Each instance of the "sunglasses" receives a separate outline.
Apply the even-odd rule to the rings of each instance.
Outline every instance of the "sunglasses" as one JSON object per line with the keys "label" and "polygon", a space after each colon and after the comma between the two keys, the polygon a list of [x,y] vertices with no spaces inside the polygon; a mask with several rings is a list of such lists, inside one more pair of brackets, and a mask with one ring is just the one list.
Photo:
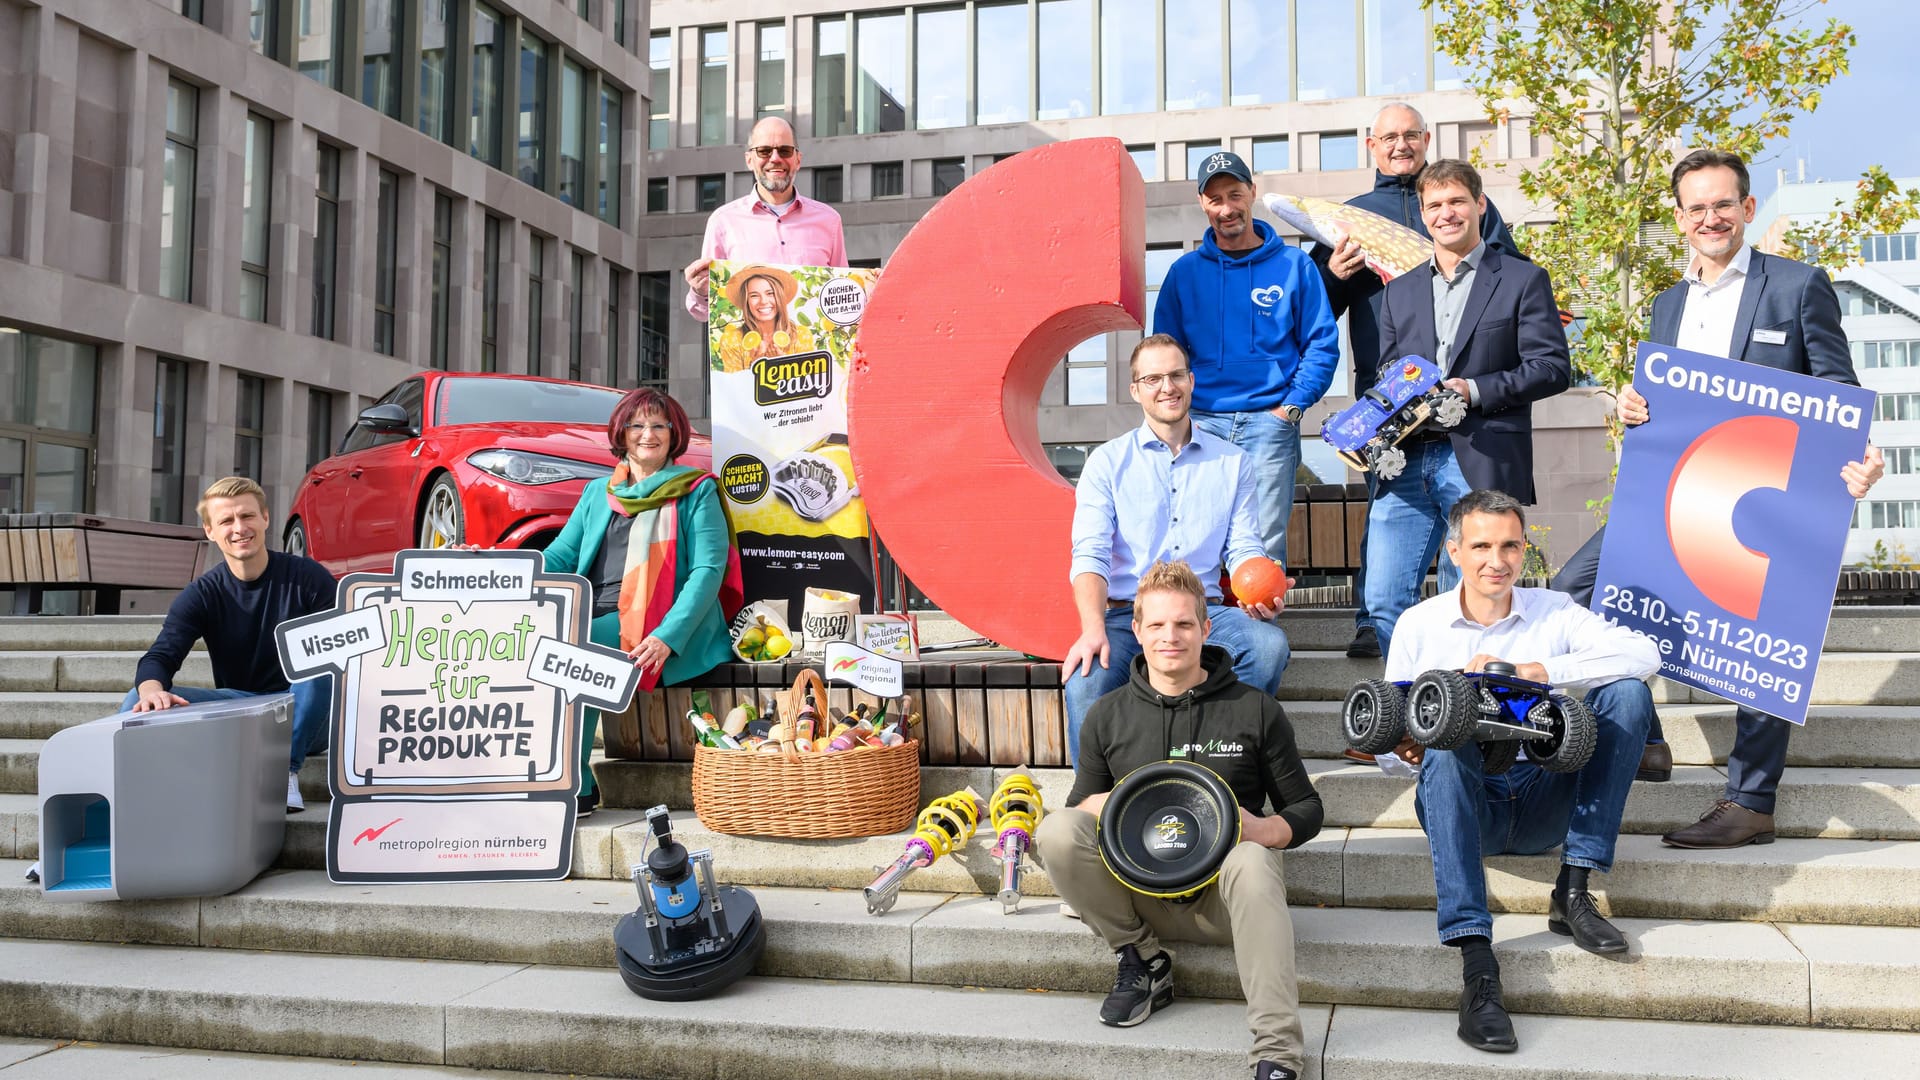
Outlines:
{"label": "sunglasses", "polygon": [[762,160],[777,156],[784,159],[790,159],[796,157],[799,149],[793,145],[779,145],[777,146],[755,146],[749,148],[749,152]]}

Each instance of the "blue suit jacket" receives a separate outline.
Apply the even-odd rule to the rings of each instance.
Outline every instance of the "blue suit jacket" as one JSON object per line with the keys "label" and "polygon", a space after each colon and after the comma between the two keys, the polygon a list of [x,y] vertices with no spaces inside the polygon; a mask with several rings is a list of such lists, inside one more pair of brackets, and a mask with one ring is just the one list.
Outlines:
{"label": "blue suit jacket", "polygon": [[[1489,244],[1463,310],[1446,375],[1474,380],[1481,399],[1452,434],[1451,441],[1464,477],[1473,489],[1499,489],[1531,505],[1535,500],[1531,438],[1531,403],[1566,390],[1572,381],[1569,351],[1547,271],[1524,259],[1503,254]],[[1387,284],[1380,313],[1380,363],[1383,368],[1409,354],[1434,359],[1438,350],[1432,286],[1434,271],[1431,261]]]}
{"label": "blue suit jacket", "polygon": [[[1841,327],[1841,311],[1834,288],[1825,272],[1801,262],[1753,251],[1738,310],[1731,345],[1731,358],[1859,386],[1851,359],[1848,341]],[[1652,306],[1650,339],[1659,344],[1675,345],[1689,287],[1683,280],[1657,296]],[[1784,343],[1755,340],[1755,331],[1776,331],[1784,335]]]}

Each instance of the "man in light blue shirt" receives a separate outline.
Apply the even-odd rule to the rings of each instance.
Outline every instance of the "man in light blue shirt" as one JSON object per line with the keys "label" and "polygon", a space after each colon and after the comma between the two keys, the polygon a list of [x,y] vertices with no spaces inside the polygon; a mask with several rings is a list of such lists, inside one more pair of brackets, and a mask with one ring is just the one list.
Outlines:
{"label": "man in light blue shirt", "polygon": [[1245,609],[1225,603],[1220,584],[1221,573],[1265,552],[1258,530],[1256,478],[1252,459],[1234,444],[1196,429],[1190,418],[1194,376],[1185,353],[1172,337],[1160,333],[1142,340],[1130,358],[1130,394],[1143,407],[1144,425],[1098,447],[1087,460],[1076,489],[1070,577],[1082,631],[1062,664],[1070,760],[1078,761],[1078,733],[1088,710],[1099,697],[1124,685],[1141,647],[1132,630],[1132,602],[1140,575],[1157,561],[1185,561],[1203,582],[1209,596],[1210,642],[1224,647],[1234,658],[1235,675],[1244,683],[1274,694],[1291,653],[1283,630],[1269,622],[1276,610],[1260,605]]}

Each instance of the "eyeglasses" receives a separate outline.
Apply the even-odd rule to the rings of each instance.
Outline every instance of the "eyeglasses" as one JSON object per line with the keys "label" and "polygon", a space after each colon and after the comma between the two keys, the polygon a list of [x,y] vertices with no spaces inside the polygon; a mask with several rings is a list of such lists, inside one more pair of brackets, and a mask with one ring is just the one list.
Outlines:
{"label": "eyeglasses", "polygon": [[671,424],[663,422],[644,423],[636,422],[625,426],[626,432],[643,432],[651,430],[672,431]]}
{"label": "eyeglasses", "polygon": [[1733,217],[1742,208],[1743,200],[1735,199],[1727,199],[1708,205],[1700,205],[1682,208],[1679,213],[1690,223],[1701,223],[1710,212],[1719,217]]}
{"label": "eyeglasses", "polygon": [[756,146],[748,148],[750,153],[762,160],[777,156],[783,159],[790,159],[798,156],[798,148],[792,144],[773,146]]}
{"label": "eyeglasses", "polygon": [[1387,145],[1391,145],[1403,142],[1409,145],[1415,145],[1427,135],[1423,130],[1411,130],[1404,132],[1377,134],[1371,136],[1374,140]]}
{"label": "eyeglasses", "polygon": [[1193,374],[1190,369],[1182,369],[1173,372],[1144,375],[1131,380],[1133,384],[1149,391],[1157,391],[1164,385],[1180,386],[1190,382]]}

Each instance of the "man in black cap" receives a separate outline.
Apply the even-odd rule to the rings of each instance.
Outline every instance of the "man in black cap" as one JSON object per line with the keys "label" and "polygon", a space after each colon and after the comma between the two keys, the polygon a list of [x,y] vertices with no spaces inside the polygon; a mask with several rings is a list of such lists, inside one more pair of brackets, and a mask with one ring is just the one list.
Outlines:
{"label": "man in black cap", "polygon": [[1221,151],[1207,156],[1198,171],[1198,201],[1210,224],[1199,245],[1174,263],[1160,288],[1152,330],[1172,336],[1187,354],[1194,377],[1192,421],[1199,429],[1240,446],[1253,459],[1258,490],[1258,531],[1267,556],[1285,565],[1287,528],[1300,454],[1299,426],[1303,413],[1327,393],[1340,357],[1338,330],[1318,269],[1299,248],[1286,245],[1269,225],[1252,217],[1256,192],[1247,165],[1237,154]]}

